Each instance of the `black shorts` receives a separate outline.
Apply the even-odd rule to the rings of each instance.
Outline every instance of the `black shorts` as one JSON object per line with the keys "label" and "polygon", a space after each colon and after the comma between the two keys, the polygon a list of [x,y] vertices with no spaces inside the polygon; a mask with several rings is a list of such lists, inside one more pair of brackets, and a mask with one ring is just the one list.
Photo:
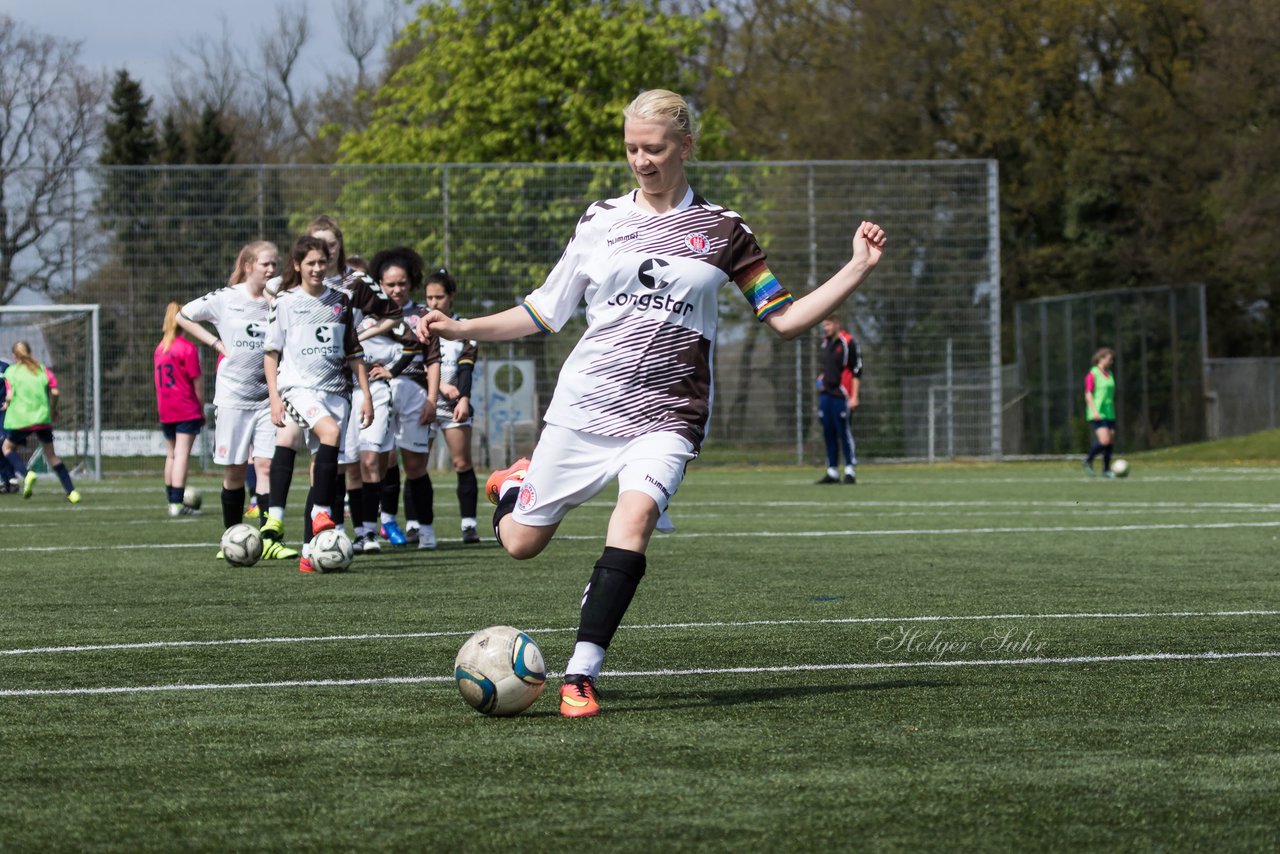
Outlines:
{"label": "black shorts", "polygon": [[46,444],[53,444],[53,432],[51,427],[33,427],[35,428],[7,430],[7,438],[16,446],[24,446],[29,436],[35,435],[39,442]]}
{"label": "black shorts", "polygon": [[1102,428],[1105,428],[1114,430],[1116,427],[1116,421],[1113,419],[1098,419],[1090,421],[1091,428],[1095,430]]}
{"label": "black shorts", "polygon": [[178,433],[193,435],[199,435],[203,423],[203,419],[193,419],[176,422],[162,422],[162,432],[166,440],[173,441]]}

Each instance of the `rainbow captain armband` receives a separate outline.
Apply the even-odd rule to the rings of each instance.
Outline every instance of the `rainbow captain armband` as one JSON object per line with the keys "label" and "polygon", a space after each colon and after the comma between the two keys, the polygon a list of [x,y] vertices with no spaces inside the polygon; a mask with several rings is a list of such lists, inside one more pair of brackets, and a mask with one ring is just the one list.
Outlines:
{"label": "rainbow captain armband", "polygon": [[793,296],[777,280],[763,260],[748,268],[733,280],[751,304],[758,320],[762,320],[771,313],[793,301]]}

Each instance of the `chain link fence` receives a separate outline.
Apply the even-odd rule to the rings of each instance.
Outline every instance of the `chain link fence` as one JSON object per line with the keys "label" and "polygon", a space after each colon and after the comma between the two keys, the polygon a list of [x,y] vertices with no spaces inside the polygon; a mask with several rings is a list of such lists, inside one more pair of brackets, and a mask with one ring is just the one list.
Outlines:
{"label": "chain link fence", "polygon": [[[583,210],[594,199],[620,195],[634,186],[628,169],[620,164],[450,164],[386,166],[111,167],[76,174],[65,221],[55,232],[67,260],[50,275],[59,301],[102,304],[103,428],[109,432],[156,427],[150,364],[166,303],[187,301],[225,284],[239,248],[254,239],[272,240],[284,253],[316,213],[336,216],[345,233],[347,253],[367,257],[390,245],[412,245],[431,266],[446,266],[459,282],[458,310],[466,316],[492,312],[518,303],[555,265]],[[852,232],[862,218],[880,222],[889,234],[889,249],[877,272],[847,305],[844,318],[864,349],[863,402],[853,421],[861,457],[1000,456],[1002,440],[997,174],[994,161],[699,163],[689,166],[690,181],[701,196],[739,212],[756,234],[779,281],[799,295],[817,286],[848,260]],[[706,452],[759,461],[816,462],[824,457],[816,400],[819,332],[785,343],[756,321],[735,288],[725,288],[716,358],[715,406]],[[538,412],[549,402],[559,367],[583,330],[580,320],[555,336],[481,347],[481,359],[531,366]],[[486,449],[510,436],[480,437]],[[208,358],[205,375],[212,385],[213,363]]]}
{"label": "chain link fence", "polygon": [[1009,454],[1058,455],[1084,452],[1091,443],[1084,402],[1084,378],[1092,366],[1092,356],[1101,347],[1111,347],[1116,353],[1115,364],[1118,447],[1130,452],[1206,439],[1206,390],[1207,334],[1204,285],[1189,285],[1100,291],[1019,302],[1014,311],[1019,391],[1008,398],[1023,426],[1017,443],[1005,447]]}

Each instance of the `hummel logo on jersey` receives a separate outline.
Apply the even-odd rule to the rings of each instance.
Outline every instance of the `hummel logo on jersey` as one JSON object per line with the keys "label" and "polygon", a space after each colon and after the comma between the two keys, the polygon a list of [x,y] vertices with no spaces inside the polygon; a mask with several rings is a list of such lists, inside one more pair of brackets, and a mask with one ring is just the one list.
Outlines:
{"label": "hummel logo on jersey", "polygon": [[619,243],[631,241],[639,239],[639,231],[633,231],[633,232],[616,237],[607,239],[607,246],[613,246]]}
{"label": "hummel logo on jersey", "polygon": [[670,282],[665,280],[665,270],[670,264],[660,259],[647,259],[641,264],[638,276],[640,282],[644,287],[655,290],[669,286]]}

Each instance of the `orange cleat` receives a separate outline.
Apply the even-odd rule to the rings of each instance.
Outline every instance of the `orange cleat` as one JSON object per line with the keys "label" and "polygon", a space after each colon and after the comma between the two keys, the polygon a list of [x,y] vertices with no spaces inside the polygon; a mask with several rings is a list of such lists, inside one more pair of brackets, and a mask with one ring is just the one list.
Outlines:
{"label": "orange cleat", "polygon": [[579,674],[566,675],[560,694],[560,715],[571,718],[597,716],[601,711],[594,678]]}
{"label": "orange cleat", "polygon": [[312,561],[309,557],[304,556],[300,558],[299,571],[303,573],[315,573],[316,570]]}
{"label": "orange cleat", "polygon": [[486,483],[486,494],[490,503],[496,505],[501,497],[499,493],[504,482],[511,479],[523,481],[530,463],[529,458],[521,458],[506,469],[495,471],[490,475]]}
{"label": "orange cleat", "polygon": [[311,518],[313,536],[323,531],[335,528],[336,524],[328,513],[323,511],[318,511]]}

